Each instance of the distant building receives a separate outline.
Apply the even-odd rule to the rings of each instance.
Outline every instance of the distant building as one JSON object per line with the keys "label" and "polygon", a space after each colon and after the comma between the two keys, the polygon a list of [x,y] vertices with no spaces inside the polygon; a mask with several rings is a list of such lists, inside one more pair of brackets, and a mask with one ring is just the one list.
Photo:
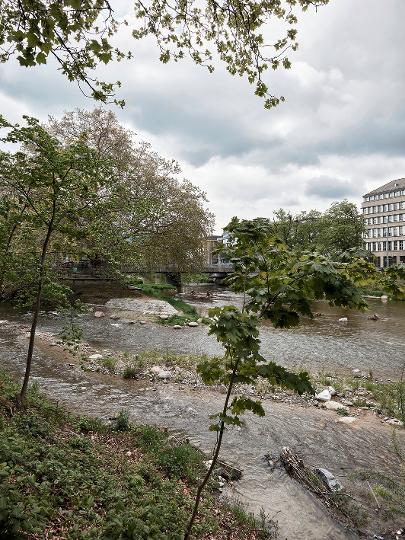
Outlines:
{"label": "distant building", "polygon": [[362,210],[365,221],[366,230],[364,236],[365,247],[377,257],[377,265],[380,267],[390,266],[394,264],[405,263],[405,178],[390,181],[389,182],[363,196]]}
{"label": "distant building", "polygon": [[205,248],[205,258],[207,266],[220,265],[228,264],[229,260],[222,253],[217,251],[221,246],[226,245],[228,238],[228,233],[223,233],[223,235],[216,235],[210,236],[206,239]]}

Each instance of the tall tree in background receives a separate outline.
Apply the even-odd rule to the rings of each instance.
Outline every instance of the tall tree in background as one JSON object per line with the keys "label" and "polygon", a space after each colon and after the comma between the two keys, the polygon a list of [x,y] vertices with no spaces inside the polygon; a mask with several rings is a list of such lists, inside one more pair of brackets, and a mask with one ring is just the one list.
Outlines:
{"label": "tall tree in background", "polygon": [[275,212],[272,227],[273,233],[285,242],[289,247],[304,250],[315,250],[328,255],[338,256],[349,250],[360,250],[363,245],[362,235],[364,230],[364,221],[355,204],[345,200],[339,202],[335,202],[324,213],[314,210],[293,215],[282,209]]}
{"label": "tall tree in background", "polygon": [[[270,66],[273,70],[281,66],[287,69],[292,65],[286,53],[297,50],[297,11],[326,5],[329,0],[256,0],[249,3],[231,0],[214,1],[178,0],[169,3],[158,0],[134,0],[135,22],[131,21],[130,29],[136,41],[151,36],[156,39],[160,60],[165,64],[171,59],[177,61],[188,55],[196,64],[206,67],[212,73],[218,57],[230,74],[242,76],[255,86],[255,94],[265,99],[265,106],[269,108],[278,104],[283,97],[272,94],[263,79],[263,74]],[[128,27],[128,22],[115,16],[113,2],[106,0],[0,0],[0,62],[6,62],[14,55],[22,66],[28,67],[47,63],[50,56],[56,60],[62,73],[71,81],[75,81],[94,98],[105,102],[113,100],[123,106],[123,100],[116,100],[114,96],[119,82],[112,83],[99,80],[94,73],[98,64],[132,57],[132,51],[124,51],[114,46],[114,35]],[[269,27],[279,35],[269,42],[267,38]]]}
{"label": "tall tree in background", "polygon": [[[120,125],[112,112],[97,108],[91,112],[78,110],[65,114],[61,120],[50,119],[49,130],[64,144],[68,144],[72,139],[85,135],[88,144],[101,156],[107,157],[115,170],[116,182],[103,195],[107,202],[103,215],[105,219],[98,221],[98,226],[86,240],[88,244],[103,245],[103,252],[114,251],[118,243],[131,261],[136,257],[136,263],[140,269],[152,270],[167,265],[179,270],[197,270],[203,265],[203,248],[206,237],[211,233],[214,217],[207,209],[205,194],[190,182],[180,178],[181,169],[175,160],[167,160],[152,150],[150,145],[137,139],[136,134]],[[116,234],[116,227],[121,228],[121,234]]]}

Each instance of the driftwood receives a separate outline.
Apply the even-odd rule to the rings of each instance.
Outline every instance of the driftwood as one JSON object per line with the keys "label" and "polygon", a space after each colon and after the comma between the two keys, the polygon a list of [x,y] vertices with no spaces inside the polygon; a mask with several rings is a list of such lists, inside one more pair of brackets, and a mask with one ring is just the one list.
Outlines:
{"label": "driftwood", "polygon": [[316,496],[321,499],[325,506],[332,510],[336,511],[346,518],[352,523],[352,516],[348,508],[349,499],[354,499],[346,493],[332,492],[323,482],[313,469],[305,465],[304,461],[288,447],[284,447],[280,455],[280,460],[288,474],[303,485]]}

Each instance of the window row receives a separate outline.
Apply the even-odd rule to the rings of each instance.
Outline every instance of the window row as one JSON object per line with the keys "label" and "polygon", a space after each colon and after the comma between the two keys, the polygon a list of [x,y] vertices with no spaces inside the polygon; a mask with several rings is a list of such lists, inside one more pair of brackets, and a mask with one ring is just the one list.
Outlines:
{"label": "window row", "polygon": [[405,209],[405,201],[401,201],[403,202],[399,202],[381,205],[376,206],[364,207],[363,209],[363,213],[366,214],[371,214],[385,212],[393,211],[401,209]]}
{"label": "window row", "polygon": [[405,221],[405,214],[392,214],[390,215],[380,216],[369,218],[365,218],[364,221],[366,225],[379,224],[395,222]]}
{"label": "window row", "polygon": [[404,240],[394,240],[396,241],[372,242],[366,243],[366,249],[373,252],[399,251],[404,251]]}
{"label": "window row", "polygon": [[364,234],[364,238],[376,238],[381,237],[398,236],[405,235],[405,229],[404,225],[399,227],[388,227],[368,229]]}
{"label": "window row", "polygon": [[401,189],[390,192],[384,193],[363,197],[366,202],[370,201],[379,200],[396,197],[405,195],[405,189]]}

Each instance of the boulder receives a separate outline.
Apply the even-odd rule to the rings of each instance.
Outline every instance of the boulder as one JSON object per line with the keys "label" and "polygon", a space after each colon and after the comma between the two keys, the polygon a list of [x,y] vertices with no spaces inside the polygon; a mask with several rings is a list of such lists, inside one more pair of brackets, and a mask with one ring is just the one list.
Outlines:
{"label": "boulder", "polygon": [[174,324],[172,328],[178,330],[178,329],[182,329],[183,327],[183,326],[176,324],[175,326]]}
{"label": "boulder", "polygon": [[98,353],[94,354],[93,354],[89,356],[89,360],[99,360],[103,358],[103,355]]}
{"label": "boulder", "polygon": [[95,311],[94,313],[94,317],[99,318],[105,317],[105,313],[102,311]]}
{"label": "boulder", "polygon": [[338,492],[342,490],[343,488],[342,484],[341,484],[331,472],[326,469],[322,468],[317,468],[316,467],[315,472],[322,481],[331,492]]}
{"label": "boulder", "polygon": [[381,301],[385,303],[388,301],[388,296],[386,295],[382,295],[380,298]]}
{"label": "boulder", "polygon": [[368,320],[371,320],[376,321],[380,319],[380,316],[376,313],[372,314],[374,315],[368,316]]}
{"label": "boulder", "polygon": [[338,319],[338,322],[342,323],[346,323],[348,322],[348,318],[346,317],[342,317]]}
{"label": "boulder", "polygon": [[189,321],[191,322],[188,322],[188,326],[191,327],[197,327],[199,326],[198,322],[193,321]]}
{"label": "boulder", "polygon": [[355,422],[357,420],[356,417],[348,416],[344,417],[342,417],[337,420],[338,423],[347,424],[351,424]]}
{"label": "boulder", "polygon": [[352,373],[353,377],[357,378],[361,378],[362,377],[362,373],[361,373],[360,369],[356,368],[352,370]]}
{"label": "boulder", "polygon": [[323,402],[330,401],[331,399],[331,394],[328,389],[324,389],[326,390],[323,390],[317,394],[315,394],[315,399],[316,399]]}
{"label": "boulder", "polygon": [[325,403],[325,408],[329,410],[332,410],[337,411],[338,409],[342,409],[348,412],[348,408],[341,403],[337,401],[329,401]]}

